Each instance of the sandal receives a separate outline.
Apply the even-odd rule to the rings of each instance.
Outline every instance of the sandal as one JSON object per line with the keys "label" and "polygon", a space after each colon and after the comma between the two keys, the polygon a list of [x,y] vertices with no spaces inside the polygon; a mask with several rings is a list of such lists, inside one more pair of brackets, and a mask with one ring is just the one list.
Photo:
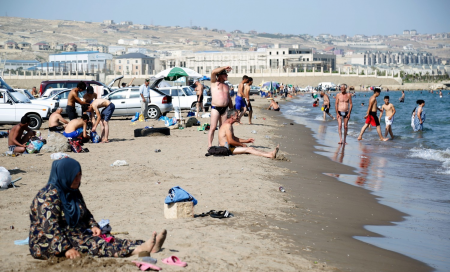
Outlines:
{"label": "sandal", "polygon": [[219,219],[226,218],[234,217],[234,215],[230,213],[226,210],[224,211],[220,211],[216,212],[214,211],[210,213],[210,215],[211,217]]}
{"label": "sandal", "polygon": [[158,271],[162,269],[161,268],[151,264],[143,262],[135,261],[131,261],[136,264],[136,265],[140,270],[145,271],[151,269],[149,270],[154,270]]}

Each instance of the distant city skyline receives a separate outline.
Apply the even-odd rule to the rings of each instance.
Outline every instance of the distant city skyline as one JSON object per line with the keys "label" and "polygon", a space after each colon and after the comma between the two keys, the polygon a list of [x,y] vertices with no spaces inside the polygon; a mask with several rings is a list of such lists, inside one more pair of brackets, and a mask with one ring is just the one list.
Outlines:
{"label": "distant city skyline", "polygon": [[285,0],[265,2],[252,0],[240,1],[235,0],[221,1],[197,1],[173,0],[169,2],[144,0],[124,1],[111,0],[106,2],[94,0],[65,1],[47,0],[43,2],[31,0],[3,2],[0,16],[5,16],[53,20],[58,19],[99,22],[110,19],[118,23],[122,21],[131,21],[135,24],[153,24],[158,25],[187,27],[192,25],[231,31],[238,29],[244,32],[255,30],[259,33],[310,34],[315,36],[320,34],[343,35],[353,36],[357,34],[374,35],[383,35],[402,34],[404,30],[416,29],[419,34],[428,33],[450,32],[450,17],[447,13],[450,9],[450,1],[446,0],[397,0],[359,1],[349,0],[337,1],[325,0],[313,1]]}

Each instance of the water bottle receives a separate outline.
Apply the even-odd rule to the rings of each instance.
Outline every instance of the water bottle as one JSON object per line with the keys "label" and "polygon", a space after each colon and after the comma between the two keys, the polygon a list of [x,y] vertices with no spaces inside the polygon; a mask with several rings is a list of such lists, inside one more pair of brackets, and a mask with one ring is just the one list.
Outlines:
{"label": "water bottle", "polygon": [[285,189],[281,186],[280,185],[279,190],[280,192],[285,193]]}

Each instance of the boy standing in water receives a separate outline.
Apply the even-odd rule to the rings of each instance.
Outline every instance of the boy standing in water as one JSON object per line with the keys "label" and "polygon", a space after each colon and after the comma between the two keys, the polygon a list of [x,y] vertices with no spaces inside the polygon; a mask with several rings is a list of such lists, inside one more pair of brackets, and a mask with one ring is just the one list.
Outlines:
{"label": "boy standing in water", "polygon": [[381,141],[387,141],[388,139],[382,137],[381,129],[379,121],[377,114],[377,110],[378,110],[382,111],[377,107],[377,102],[376,98],[380,95],[381,91],[381,87],[377,87],[374,89],[374,93],[371,97],[369,101],[369,105],[367,111],[367,112],[364,118],[366,119],[365,125],[362,128],[359,136],[357,139],[362,141],[362,137],[366,129],[371,125],[375,127],[376,127],[379,137]]}
{"label": "boy standing in water", "polygon": [[385,132],[385,136],[386,138],[388,133],[389,133],[391,137],[391,139],[394,139],[394,136],[392,130],[392,125],[394,121],[394,116],[396,112],[395,108],[393,104],[389,102],[389,96],[385,96],[384,99],[385,104],[381,107],[380,119],[381,121],[382,116],[384,111],[386,111],[385,120],[385,126],[386,124]]}

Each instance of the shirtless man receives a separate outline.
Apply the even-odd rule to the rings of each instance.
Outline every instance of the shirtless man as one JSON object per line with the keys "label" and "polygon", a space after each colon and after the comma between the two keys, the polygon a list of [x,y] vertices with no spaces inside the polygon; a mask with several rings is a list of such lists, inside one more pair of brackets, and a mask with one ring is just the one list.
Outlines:
{"label": "shirtless man", "polygon": [[[97,95],[98,94],[94,93],[94,90],[92,86],[88,86],[90,87],[87,87],[87,93],[83,96],[84,102],[86,102],[90,104],[95,99],[97,99]],[[84,105],[82,105],[82,113],[84,113],[88,114],[89,117],[90,115],[90,122],[94,123],[93,122],[94,115],[87,111],[89,106],[86,104]]]}
{"label": "shirtless man", "polygon": [[402,95],[400,99],[399,99],[401,103],[403,103],[405,98],[405,93],[403,89],[402,91]]}
{"label": "shirtless man", "polygon": [[208,148],[212,146],[212,144],[214,137],[214,133],[217,127],[217,122],[219,122],[219,128],[226,119],[227,108],[232,109],[233,107],[232,101],[230,96],[228,84],[223,83],[228,79],[227,72],[231,71],[231,67],[227,66],[213,69],[211,76],[211,94],[212,98],[211,105],[211,113],[210,128],[208,136]]}
{"label": "shirtless man", "polygon": [[394,138],[394,136],[392,130],[392,125],[394,121],[394,116],[396,112],[394,105],[391,103],[389,103],[389,96],[385,96],[384,99],[385,104],[381,107],[380,119],[381,121],[382,116],[384,111],[386,111],[385,120],[385,126],[386,124],[385,133],[385,137],[386,139],[388,132],[393,140]]}
{"label": "shirtless man", "polygon": [[327,114],[334,120],[336,119],[329,113],[330,107],[330,103],[329,96],[323,91],[321,91],[320,95],[323,99],[323,119],[325,122],[326,118],[326,114]]}
{"label": "shirtless man", "polygon": [[197,95],[197,101],[196,108],[197,112],[196,113],[196,117],[200,116],[199,115],[200,108],[202,108],[202,111],[205,112],[203,104],[203,92],[204,88],[202,84],[197,80],[194,83],[196,87],[195,86],[195,90]]}
{"label": "shirtless man", "polygon": [[[109,120],[110,120],[115,109],[115,104],[106,99],[101,99],[101,98],[93,101],[88,110],[90,112],[94,112],[97,116],[97,118],[94,125],[93,126],[91,131],[94,133],[100,121],[102,125],[102,129],[101,138],[102,139],[101,143],[108,143],[109,129]],[[99,110],[100,108],[104,108],[100,114]]]}
{"label": "shirtless man", "polygon": [[64,130],[66,126],[69,122],[66,120],[61,116],[62,110],[62,108],[58,108],[57,110],[50,115],[49,120],[49,131],[54,132],[59,132],[64,131]]}
{"label": "shirtless man", "polygon": [[[10,131],[10,133],[8,137],[8,150],[13,152],[14,153],[21,153],[25,152],[26,148],[25,142],[26,144],[31,138],[32,137],[36,135],[36,133],[29,128],[30,118],[26,116],[23,116],[20,123],[14,126]],[[23,133],[24,131],[28,131],[27,132],[24,136]]]}
{"label": "shirtless man", "polygon": [[[249,124],[252,124],[252,112],[253,114],[252,107],[250,101],[250,91],[253,81],[254,80],[250,77],[249,76],[247,85],[245,85],[244,90],[244,98],[245,96],[247,111],[248,109]],[[245,111],[244,112],[245,114]]]}
{"label": "shirtless man", "polygon": [[[352,95],[346,92],[347,88],[347,84],[340,84],[341,93],[337,94],[335,104],[336,113],[338,124],[338,130],[340,141],[338,144],[347,144],[346,139],[348,131],[348,124],[351,114],[353,105],[352,102]],[[344,123],[344,136],[342,139],[342,123]]]}
{"label": "shirtless man", "polygon": [[367,111],[367,112],[364,118],[366,119],[365,125],[362,128],[359,136],[357,139],[362,141],[362,137],[365,131],[369,126],[370,125],[375,126],[377,130],[377,132],[381,141],[387,141],[388,139],[382,137],[381,129],[379,121],[377,114],[377,110],[378,110],[382,111],[377,107],[377,102],[376,98],[380,95],[381,91],[381,87],[376,87],[375,86],[374,93],[369,100],[369,105]]}
{"label": "shirtless man", "polygon": [[279,108],[278,102],[277,104],[273,98],[269,98],[270,102],[271,100],[269,107],[268,106],[267,110],[280,111],[280,106]]}
{"label": "shirtless man", "polygon": [[238,87],[238,91],[235,100],[235,108],[239,113],[239,123],[241,118],[244,114],[245,110],[243,112],[243,110],[246,105],[244,98],[245,97],[244,92],[245,84],[248,83],[249,79],[250,78],[246,75],[245,74],[242,78],[242,80],[239,84]]}
{"label": "shirtless man", "polygon": [[88,115],[84,114],[83,114],[81,118],[82,119],[75,119],[70,121],[67,125],[63,134],[65,137],[74,139],[75,138],[76,138],[82,134],[83,139],[84,138],[88,138],[86,133],[87,123],[89,119]]}
{"label": "shirtless man", "polygon": [[222,125],[219,130],[219,145],[226,147],[230,150],[233,155],[240,154],[251,154],[255,155],[274,159],[279,149],[278,145],[275,150],[271,152],[260,151],[252,147],[247,147],[246,143],[254,143],[254,138],[246,139],[242,139],[238,138],[234,135],[233,124],[238,122],[238,113],[236,109],[232,109],[228,111],[226,121]]}
{"label": "shirtless man", "polygon": [[81,105],[85,105],[85,104],[89,105],[89,103],[83,101],[78,97],[78,93],[85,90],[86,89],[86,85],[84,82],[80,81],[77,85],[77,87],[72,89],[69,94],[66,108],[66,112],[68,115],[70,120],[76,119],[78,117],[75,106],[75,102]]}

